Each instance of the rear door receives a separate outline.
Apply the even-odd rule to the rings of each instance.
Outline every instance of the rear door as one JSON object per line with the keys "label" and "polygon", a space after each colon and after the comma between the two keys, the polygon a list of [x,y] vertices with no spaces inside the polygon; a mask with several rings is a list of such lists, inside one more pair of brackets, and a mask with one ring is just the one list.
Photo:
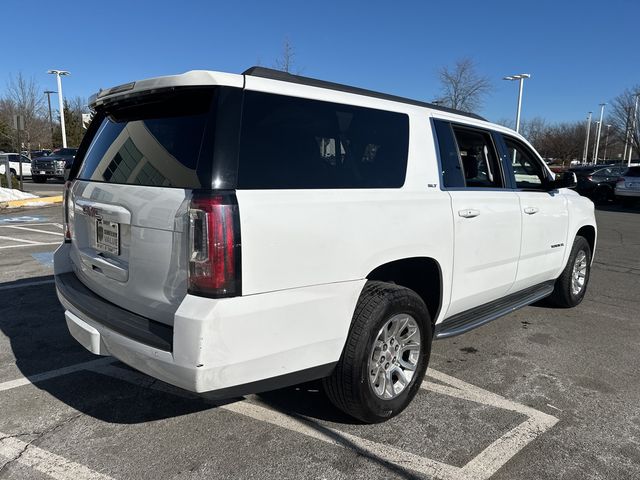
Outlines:
{"label": "rear door", "polygon": [[549,190],[548,185],[552,179],[537,154],[523,142],[514,137],[503,135],[508,165],[511,169],[512,178],[520,203],[520,212],[522,219],[522,236],[520,257],[517,276],[512,291],[517,291],[556,278],[562,266],[565,249],[570,248],[567,240],[569,216],[566,197],[557,189]]}
{"label": "rear door", "polygon": [[454,261],[451,303],[446,315],[450,316],[489,302],[505,295],[513,285],[516,275],[520,244],[521,217],[517,193],[507,188],[491,131],[476,127],[436,121],[435,125],[439,143],[444,178],[443,184],[451,197],[454,226]]}
{"label": "rear door", "polygon": [[119,306],[149,318],[169,324],[187,289],[187,209],[192,189],[211,188],[212,148],[208,131],[212,123],[213,89],[188,89],[167,94],[130,99],[128,103],[105,107],[96,120],[100,123],[75,176],[70,198],[70,224],[72,229],[71,256],[76,274],[83,283],[97,294]]}

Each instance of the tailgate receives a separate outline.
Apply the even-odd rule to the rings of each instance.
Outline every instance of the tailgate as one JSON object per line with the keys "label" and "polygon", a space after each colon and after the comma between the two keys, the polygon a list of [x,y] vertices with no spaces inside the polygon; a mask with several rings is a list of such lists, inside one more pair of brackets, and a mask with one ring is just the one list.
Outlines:
{"label": "tailgate", "polygon": [[71,258],[77,277],[86,287],[113,304],[147,318],[172,325],[174,314],[187,292],[188,205],[193,190],[210,187],[212,157],[202,158],[204,152],[211,152],[207,132],[212,116],[213,88],[192,89],[130,99],[99,111],[96,120],[100,124],[91,130],[93,137],[80,163],[69,193],[67,208],[71,230]]}

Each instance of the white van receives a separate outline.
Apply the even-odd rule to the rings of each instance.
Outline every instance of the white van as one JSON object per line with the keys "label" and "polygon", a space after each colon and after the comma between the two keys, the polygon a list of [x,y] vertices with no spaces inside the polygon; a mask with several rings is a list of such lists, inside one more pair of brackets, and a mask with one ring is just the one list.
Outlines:
{"label": "white van", "polygon": [[525,139],[512,131],[473,115],[403,98],[255,67],[240,75],[203,71],[133,82],[100,92],[90,102],[97,113],[78,152],[65,193],[65,242],[55,253],[56,286],[71,334],[94,354],[111,355],[142,372],[188,390],[228,396],[276,388],[323,377],[327,394],[339,408],[365,422],[381,422],[401,412],[418,391],[427,367],[432,339],[457,335],[545,297],[562,306],[575,306],[585,296],[596,238],[593,203],[565,187],[576,185],[573,173],[557,179]]}

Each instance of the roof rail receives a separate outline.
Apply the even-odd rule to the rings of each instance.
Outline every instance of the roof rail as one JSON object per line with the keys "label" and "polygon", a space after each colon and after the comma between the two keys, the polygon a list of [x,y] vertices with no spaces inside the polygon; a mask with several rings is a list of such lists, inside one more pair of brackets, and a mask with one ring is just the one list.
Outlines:
{"label": "roof rail", "polygon": [[242,72],[242,75],[246,75],[299,84],[323,88],[387,100],[428,108],[445,112],[452,113],[480,120],[486,121],[486,119],[476,114],[471,113],[416,100],[360,88],[332,82],[292,74],[278,70],[257,66],[253,66]]}

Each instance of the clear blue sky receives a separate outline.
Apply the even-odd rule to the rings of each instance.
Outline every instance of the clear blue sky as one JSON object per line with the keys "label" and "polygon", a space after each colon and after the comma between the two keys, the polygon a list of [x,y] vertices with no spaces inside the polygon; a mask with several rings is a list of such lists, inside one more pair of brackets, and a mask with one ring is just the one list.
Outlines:
{"label": "clear blue sky", "polygon": [[588,110],[597,111],[599,102],[608,101],[629,87],[640,84],[639,0],[553,0],[508,1],[504,0],[358,1],[224,1],[172,1],[110,0],[106,2],[81,1],[1,0],[3,50],[0,59],[0,95],[4,92],[9,76],[20,71],[36,78],[43,88],[55,89],[55,78],[44,73],[51,68],[68,69],[73,75],[64,79],[64,96],[87,96],[103,88],[147,77],[184,72],[193,69],[208,69],[239,73],[257,62],[270,67],[282,51],[283,38],[288,37],[295,48],[297,65],[305,75],[429,101],[438,96],[437,70],[463,56],[474,59],[480,72],[494,80],[495,87],[481,112],[492,121],[514,118],[518,84],[501,80],[504,75],[531,72],[532,78],[525,83],[523,118],[540,116],[552,121],[583,120]]}

